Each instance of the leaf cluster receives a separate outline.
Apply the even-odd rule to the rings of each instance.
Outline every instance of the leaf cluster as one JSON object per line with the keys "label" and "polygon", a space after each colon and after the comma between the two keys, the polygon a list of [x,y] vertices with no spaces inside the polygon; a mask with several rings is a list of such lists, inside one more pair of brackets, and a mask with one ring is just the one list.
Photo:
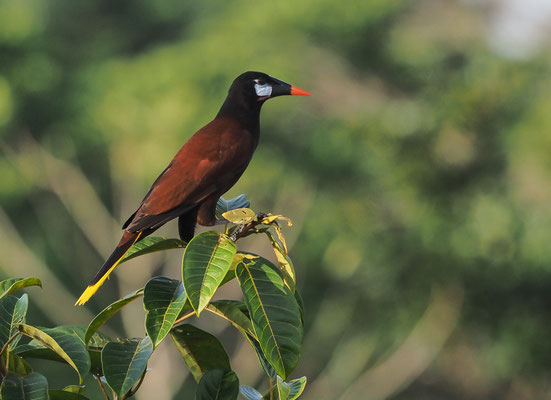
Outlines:
{"label": "leaf cluster", "polygon": [[[306,384],[306,377],[285,382],[299,361],[303,332],[303,307],[300,295],[296,289],[293,265],[287,253],[287,247],[278,221],[291,222],[283,216],[253,213],[243,195],[228,201],[220,198],[216,216],[227,221],[225,233],[209,231],[198,234],[187,244],[177,239],[150,237],[133,246],[123,262],[153,252],[185,247],[182,260],[182,281],[160,276],[149,280],[145,286],[114,302],[99,313],[87,326],[60,326],[53,328],[36,327],[27,323],[28,296],[15,297],[12,292],[34,285],[41,286],[40,280],[33,278],[13,278],[0,282],[0,400],[31,399],[87,399],[82,381],[88,373],[95,377],[106,399],[121,400],[130,398],[137,392],[147,372],[147,363],[154,350],[169,336],[196,381],[196,399],[237,399],[239,392],[247,399],[270,399],[291,400],[299,397]],[[239,385],[238,376],[232,369],[228,355],[220,341],[213,335],[188,323],[190,317],[199,317],[205,311],[221,317],[231,323],[254,350],[269,381],[269,390],[265,395],[250,386]],[[145,312],[145,337],[112,340],[98,330],[123,307],[138,299],[142,299]],[[67,363],[77,374],[78,383],[60,390],[49,389],[47,378],[34,370],[27,360],[35,358]],[[251,234],[266,234],[278,260],[278,266],[259,255],[238,251],[236,241]],[[243,300],[212,300],[218,288],[235,279],[243,292]],[[19,343],[22,337],[30,338],[26,343]]]}

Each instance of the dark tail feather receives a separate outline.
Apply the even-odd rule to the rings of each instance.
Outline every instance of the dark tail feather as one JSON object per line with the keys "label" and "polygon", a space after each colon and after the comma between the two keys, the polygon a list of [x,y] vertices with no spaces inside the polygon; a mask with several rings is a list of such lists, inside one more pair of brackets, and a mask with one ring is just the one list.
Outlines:
{"label": "dark tail feather", "polygon": [[135,233],[125,231],[119,243],[113,252],[105,262],[101,268],[77,301],[75,305],[83,305],[92,297],[108,277],[109,275],[119,263],[133,244],[137,242],[141,237],[143,232]]}

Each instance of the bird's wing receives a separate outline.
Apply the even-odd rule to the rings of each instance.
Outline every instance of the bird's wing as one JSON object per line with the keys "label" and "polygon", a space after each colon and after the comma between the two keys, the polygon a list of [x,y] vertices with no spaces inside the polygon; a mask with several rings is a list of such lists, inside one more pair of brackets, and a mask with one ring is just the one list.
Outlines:
{"label": "bird's wing", "polygon": [[128,231],[135,232],[150,228],[156,228],[191,208],[216,191],[216,186],[212,178],[219,169],[218,163],[204,159],[191,166],[187,163],[174,162],[159,177],[151,188],[138,209],[126,227]]}
{"label": "bird's wing", "polygon": [[188,210],[215,193],[229,189],[226,185],[232,186],[246,167],[251,157],[241,157],[244,153],[243,143],[238,141],[230,141],[223,143],[223,132],[214,136],[212,129],[205,134],[200,131],[185,144],[162,174],[156,180],[146,195],[137,211],[124,226],[129,232],[136,232],[151,228],[156,228]]}

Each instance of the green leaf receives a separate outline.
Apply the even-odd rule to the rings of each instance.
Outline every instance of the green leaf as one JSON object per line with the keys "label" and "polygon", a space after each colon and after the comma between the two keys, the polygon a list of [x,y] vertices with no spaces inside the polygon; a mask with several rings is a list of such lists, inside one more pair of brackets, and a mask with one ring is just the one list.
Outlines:
{"label": "green leaf", "polygon": [[[54,328],[55,330],[64,332],[79,338],[83,343],[85,340],[85,336],[88,331],[87,327],[82,326],[70,325],[65,325]],[[95,332],[89,341],[88,345],[95,347],[102,347],[107,343],[111,341],[106,335],[100,332]]]}
{"label": "green leaf", "polygon": [[137,298],[143,295],[143,288],[133,292],[118,300],[108,306],[97,315],[90,323],[86,331],[84,339],[86,344],[87,344],[100,327],[115,314],[122,308]]}
{"label": "green leaf", "polygon": [[235,279],[236,279],[235,270],[233,269],[232,271],[232,266],[230,266],[230,268],[221,282],[218,287],[220,287]]}
{"label": "green leaf", "polygon": [[52,400],[88,400],[88,398],[81,394],[67,391],[65,390],[50,390],[48,391],[49,395],[49,399]]}
{"label": "green leaf", "polygon": [[63,391],[80,394],[84,392],[85,386],[83,385],[69,385],[64,388],[63,387]]}
{"label": "green leaf", "polygon": [[[5,345],[9,338],[18,332],[17,324],[25,322],[25,317],[28,306],[28,296],[24,294],[19,298],[9,295],[0,299],[0,348]],[[12,350],[20,339],[15,337],[15,340],[10,343],[8,350]]]}
{"label": "green leaf", "polygon": [[251,346],[254,350],[256,354],[263,369],[267,375],[269,377],[273,380],[277,378],[277,373],[275,370],[266,358],[258,341],[255,336],[248,335],[247,339]]}
{"label": "green leaf", "polygon": [[28,362],[24,359],[17,355],[12,352],[5,352],[2,356],[3,361],[5,366],[6,366],[7,370],[20,376],[24,376],[29,374],[33,372],[32,368]]}
{"label": "green leaf", "polygon": [[296,300],[299,307],[301,319],[301,321],[304,328],[304,303],[301,295],[298,290],[295,290],[294,294],[295,300]]}
{"label": "green leaf", "polygon": [[[284,216],[279,214],[275,215],[268,213],[260,220],[260,224],[269,225],[275,228],[278,236],[281,241],[285,243],[284,239],[281,235],[281,233],[279,229],[280,225],[278,221],[282,221],[286,223],[289,228],[293,225],[292,221],[288,218]],[[286,246],[284,243],[285,250],[286,252]]]}
{"label": "green leaf", "polygon": [[220,369],[228,372],[231,368],[228,356],[222,345],[217,338],[210,334],[189,324],[183,324],[172,329],[171,336],[175,344],[195,379],[198,382],[205,373],[214,369]]}
{"label": "green leaf", "polygon": [[229,269],[219,286],[220,287],[233,280],[236,279],[235,270],[236,267],[238,263],[242,261],[243,258],[247,258],[251,256],[249,253],[245,253],[240,251],[237,251],[233,259]]}
{"label": "green leaf", "polygon": [[290,388],[288,384],[279,376],[277,376],[277,386],[278,400],[289,400]]}
{"label": "green leaf", "polygon": [[44,328],[40,329],[24,324],[18,324],[17,327],[20,332],[36,340],[53,351],[75,370],[78,374],[80,383],[82,383],[84,375],[90,370],[90,357],[81,337],[65,327],[51,328]]}
{"label": "green leaf", "polygon": [[299,307],[293,294],[285,284],[280,270],[270,262],[261,256],[252,260],[244,259],[237,267],[236,272],[253,325],[254,330],[259,341],[263,353],[279,375],[285,378],[292,372],[299,360],[303,330]]}
{"label": "green leaf", "polygon": [[[295,290],[296,275],[293,263],[287,253],[286,246],[278,237],[274,236],[272,232],[268,230],[264,232],[269,239],[277,259],[282,271],[286,285],[294,292]],[[280,234],[281,238],[283,236]]]}
{"label": "green leaf", "polygon": [[0,299],[9,294],[15,291],[31,286],[38,286],[42,287],[41,281],[37,278],[11,278],[6,280],[0,281]]}
{"label": "green leaf", "polygon": [[239,389],[241,394],[248,400],[261,400],[263,399],[263,395],[255,389],[249,386],[245,385],[241,385]]}
{"label": "green leaf", "polygon": [[242,194],[234,198],[227,200],[221,197],[217,200],[215,215],[218,220],[222,220],[223,218],[222,214],[228,211],[235,209],[241,208],[245,208],[250,206],[250,201],[247,200],[245,194]]}
{"label": "green leaf", "polygon": [[209,311],[227,320],[239,330],[245,336],[248,334],[254,336],[254,331],[249,317],[243,312],[243,308],[247,309],[243,302],[229,300],[212,301],[206,308]]}
{"label": "green leaf", "polygon": [[224,219],[234,224],[242,225],[247,224],[257,219],[256,214],[252,209],[248,208],[240,208],[232,210],[223,213],[222,215]]}
{"label": "green leaf", "polygon": [[[289,395],[288,400],[294,400],[298,398],[303,392],[305,388],[307,382],[307,378],[304,375],[303,377],[296,379],[292,380],[288,383],[284,383],[289,387]],[[278,388],[279,386],[279,380],[282,379],[278,377]]]}
{"label": "green leaf", "polygon": [[248,316],[248,311],[245,304],[242,302],[230,300],[221,300],[212,302],[205,309],[229,321],[233,326],[237,328],[255,351],[259,359],[260,363],[267,375],[273,379],[278,375],[267,360],[262,352],[251,322]]}
{"label": "green leaf", "polygon": [[[53,328],[40,328],[45,330],[50,329],[67,334],[73,336],[77,338],[84,343],[84,339],[86,330],[86,327],[82,326],[72,325],[63,325]],[[47,349],[40,341],[34,340],[26,345],[18,346],[17,353],[25,353],[25,354],[29,351],[37,349]],[[91,340],[91,344],[95,346],[102,346],[111,340],[107,336],[101,333],[95,333]]]}
{"label": "green leaf", "polygon": [[133,245],[128,251],[125,256],[120,263],[121,264],[132,259],[143,255],[148,254],[155,252],[179,248],[183,248],[186,246],[186,242],[182,241],[183,240],[173,238],[169,239],[161,237],[146,237]]}
{"label": "green leaf", "polygon": [[0,388],[0,396],[2,400],[48,400],[48,383],[46,379],[43,375],[34,372],[26,376],[20,377],[12,373],[8,373],[5,377]]}
{"label": "green leaf", "polygon": [[90,373],[97,375],[103,376],[103,369],[101,361],[101,352],[103,348],[100,349],[98,348],[93,349],[89,348],[88,351],[91,361]]}
{"label": "green leaf", "polygon": [[[55,352],[36,341],[33,341],[28,344],[19,346],[14,350],[17,354],[26,359],[30,358],[50,360],[58,362],[66,362],[61,358]],[[90,371],[95,374],[102,374],[101,357],[101,348],[107,343],[111,341],[106,335],[96,332],[92,337],[88,345],[88,352],[91,362]],[[86,328],[82,326],[62,326],[57,328],[65,331],[70,334],[77,335],[83,342],[85,337]]]}
{"label": "green leaf", "polygon": [[156,277],[149,280],[144,289],[144,297],[143,301],[146,312],[145,325],[146,331],[152,342],[154,348],[168,335],[173,325],[183,308],[186,302],[186,293],[183,286],[180,281],[163,277]]}
{"label": "green leaf", "polygon": [[[195,314],[195,311],[193,309],[193,308],[189,302],[189,299],[187,299],[185,303],[176,320],[177,321],[181,318],[188,315],[188,317],[194,314]],[[189,315],[187,314],[192,314],[190,315]]]}
{"label": "green leaf", "polygon": [[198,383],[196,390],[196,400],[236,400],[239,392],[239,381],[237,375],[232,371],[225,371],[218,369],[214,369],[205,373]]}
{"label": "green leaf", "polygon": [[229,300],[212,301],[207,307],[206,310],[220,316],[228,321],[241,332],[244,337],[255,351],[260,363],[267,375],[273,379],[276,379],[277,373],[266,359],[260,346],[248,315],[248,310],[244,302]]}
{"label": "green leaf", "polygon": [[130,391],[135,384],[139,381],[146,368],[147,362],[153,350],[150,338],[146,337],[140,340],[128,340],[121,342],[111,342],[105,345],[101,354],[104,377],[111,388],[117,395],[120,398]]}
{"label": "green leaf", "polygon": [[232,261],[237,249],[235,243],[222,234],[212,231],[208,231],[195,236],[189,243],[185,250],[182,262],[182,269],[183,283],[187,293],[190,302],[199,317],[201,312],[208,304],[217,289],[222,282],[230,268]]}

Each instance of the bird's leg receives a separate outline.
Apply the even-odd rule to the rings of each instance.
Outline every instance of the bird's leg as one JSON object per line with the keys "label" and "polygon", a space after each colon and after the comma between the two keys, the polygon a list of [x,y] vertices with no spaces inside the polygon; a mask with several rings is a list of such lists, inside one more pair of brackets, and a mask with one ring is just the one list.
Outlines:
{"label": "bird's leg", "polygon": [[194,236],[197,217],[197,208],[193,208],[193,209],[189,211],[185,214],[181,215],[178,220],[178,228],[180,239],[188,243]]}
{"label": "bird's leg", "polygon": [[209,198],[199,206],[197,213],[197,223],[203,226],[207,226],[224,225],[230,222],[224,219],[220,220],[216,219],[216,206],[219,196],[216,195]]}

